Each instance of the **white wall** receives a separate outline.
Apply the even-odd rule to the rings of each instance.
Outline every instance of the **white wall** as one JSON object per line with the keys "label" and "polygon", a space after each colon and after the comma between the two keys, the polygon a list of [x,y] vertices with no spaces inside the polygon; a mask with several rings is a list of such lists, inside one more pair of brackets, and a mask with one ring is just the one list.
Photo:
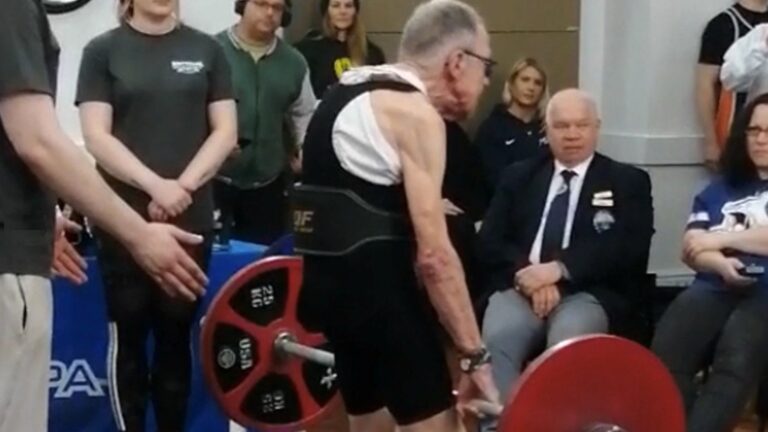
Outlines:
{"label": "white wall", "polygon": [[[61,15],[50,15],[51,24],[62,48],[60,60],[59,83],[57,98],[57,108],[60,120],[66,132],[77,142],[82,142],[77,111],[73,104],[80,60],[83,47],[95,36],[117,25],[116,14],[117,0],[93,0],[84,7],[74,12]],[[207,32],[214,33],[225,28],[236,20],[232,5],[235,1],[223,0],[182,0],[181,9],[181,17],[187,24]]]}
{"label": "white wall", "polygon": [[680,243],[692,196],[706,182],[706,174],[701,167],[701,133],[696,119],[694,100],[694,76],[701,33],[707,21],[719,11],[731,4],[731,0],[583,0],[580,39],[580,86],[597,96],[603,115],[603,131],[601,139],[601,151],[617,159],[638,165],[647,170],[652,177],[656,220],[656,233],[651,254],[651,270],[659,274],[662,284],[683,282],[690,273],[679,261]]}

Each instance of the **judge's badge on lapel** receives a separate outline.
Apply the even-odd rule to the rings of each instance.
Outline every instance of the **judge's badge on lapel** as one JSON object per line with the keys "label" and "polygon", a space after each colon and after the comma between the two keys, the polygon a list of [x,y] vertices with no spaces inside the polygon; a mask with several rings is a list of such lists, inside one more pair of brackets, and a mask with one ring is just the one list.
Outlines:
{"label": "judge's badge on lapel", "polygon": [[592,203],[592,207],[599,207],[610,208],[614,206],[613,195],[612,191],[608,190],[609,191],[603,191],[597,192],[593,194]]}
{"label": "judge's badge on lapel", "polygon": [[597,233],[602,233],[610,230],[615,221],[613,214],[608,210],[600,210],[595,213],[593,220],[593,224],[594,228]]}

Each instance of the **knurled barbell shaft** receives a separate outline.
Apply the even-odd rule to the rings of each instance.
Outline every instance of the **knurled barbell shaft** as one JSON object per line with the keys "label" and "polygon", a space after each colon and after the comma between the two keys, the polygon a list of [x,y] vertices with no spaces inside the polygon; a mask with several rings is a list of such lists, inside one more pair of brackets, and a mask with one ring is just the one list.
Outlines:
{"label": "knurled barbell shaft", "polygon": [[[277,337],[274,343],[274,348],[280,356],[293,356],[328,367],[335,367],[335,357],[333,353],[320,349],[308,346],[294,341],[292,336],[286,333]],[[500,417],[503,409],[503,407],[494,403],[482,400],[474,400],[470,403],[482,414],[494,417]]]}
{"label": "knurled barbell shaft", "polygon": [[290,336],[285,335],[283,336],[279,336],[275,341],[275,348],[281,355],[285,354],[297,357],[328,367],[335,367],[335,357],[333,353],[323,350],[307,346],[293,341]]}

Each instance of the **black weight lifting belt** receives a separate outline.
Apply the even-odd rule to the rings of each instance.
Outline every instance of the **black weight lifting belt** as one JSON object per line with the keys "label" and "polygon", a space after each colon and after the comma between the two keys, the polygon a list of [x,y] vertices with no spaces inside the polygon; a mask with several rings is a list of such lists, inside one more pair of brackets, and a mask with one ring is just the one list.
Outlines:
{"label": "black weight lifting belt", "polygon": [[384,186],[371,183],[353,175],[342,168],[333,148],[333,129],[339,114],[349,103],[365,93],[381,89],[404,92],[419,91],[413,86],[402,82],[386,81],[373,81],[354,85],[337,85],[328,92],[316,111],[309,125],[303,148],[303,163],[302,184],[291,194],[295,248],[297,253],[310,256],[347,256],[366,244],[383,241],[409,242],[413,236],[404,188],[402,184]]}
{"label": "black weight lifting belt", "polygon": [[375,241],[407,241],[412,238],[409,220],[399,214],[378,209],[366,202],[351,190],[318,186],[297,186],[292,194],[293,232],[296,252],[303,254],[334,256],[346,255],[364,244]]}

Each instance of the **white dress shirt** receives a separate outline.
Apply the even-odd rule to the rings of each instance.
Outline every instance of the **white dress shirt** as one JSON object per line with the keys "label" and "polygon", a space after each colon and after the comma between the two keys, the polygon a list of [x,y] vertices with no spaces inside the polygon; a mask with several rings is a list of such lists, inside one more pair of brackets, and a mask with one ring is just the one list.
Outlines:
{"label": "white dress shirt", "polygon": [[566,224],[562,241],[562,248],[567,249],[569,245],[574,217],[578,204],[580,194],[585,176],[594,156],[590,156],[587,160],[571,168],[565,166],[555,159],[555,169],[551,180],[548,194],[544,210],[542,214],[538,230],[529,255],[529,259],[531,263],[536,264],[540,263],[540,258],[544,229],[551,204],[560,188],[564,187],[564,181],[561,172],[569,170],[575,173],[570,182],[570,192]]}

